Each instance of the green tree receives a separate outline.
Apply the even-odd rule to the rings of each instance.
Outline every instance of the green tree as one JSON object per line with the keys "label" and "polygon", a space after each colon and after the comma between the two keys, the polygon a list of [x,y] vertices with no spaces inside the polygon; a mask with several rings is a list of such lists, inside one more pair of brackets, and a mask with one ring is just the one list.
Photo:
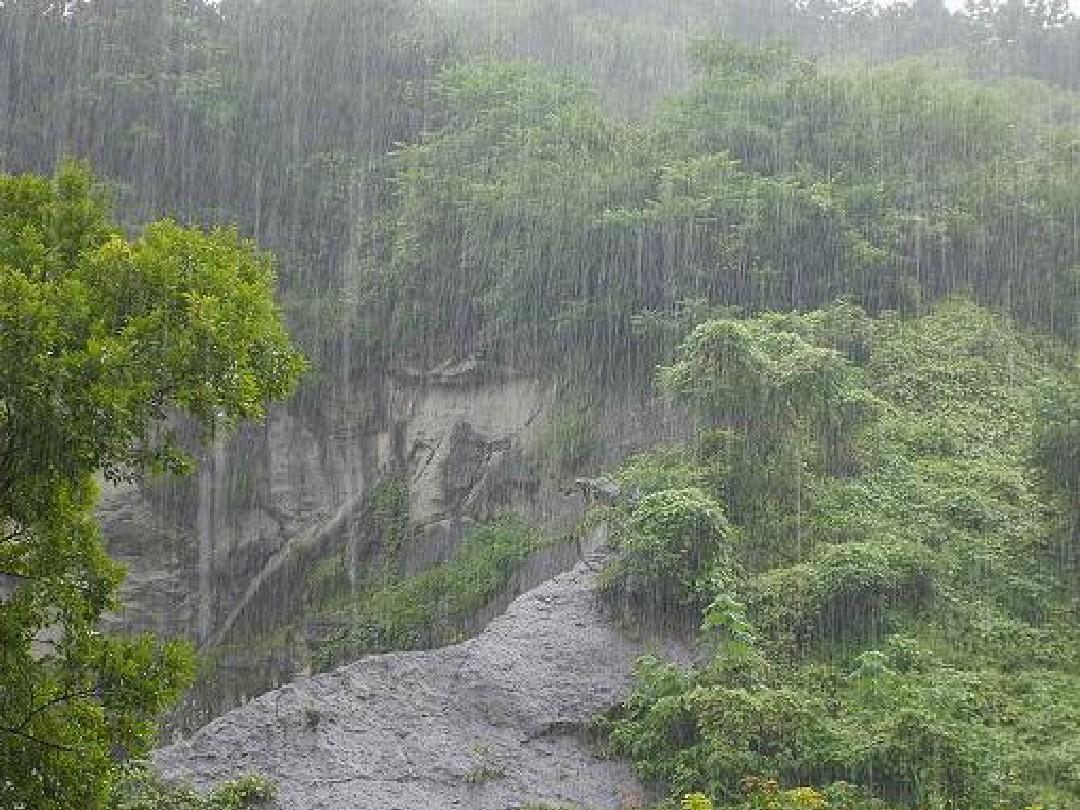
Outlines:
{"label": "green tree", "polygon": [[683,489],[668,489],[647,495],[633,510],[624,524],[616,531],[615,542],[621,553],[604,575],[604,589],[608,597],[621,601],[628,612],[635,615],[678,617],[689,612],[692,616],[708,598],[711,585],[707,578],[717,568],[727,568],[729,553],[729,526],[721,506],[703,490],[694,487]]}
{"label": "green tree", "polygon": [[960,65],[944,60],[907,60],[868,71],[830,68],[786,47],[753,48],[724,39],[700,41],[693,50],[701,78],[689,91],[673,98],[657,124],[668,152],[686,155],[727,151],[757,178],[739,222],[739,255],[711,280],[709,296],[722,303],[748,304],[756,309],[807,309],[848,294],[872,311],[890,308],[911,311],[922,293],[934,298],[960,291],[974,291],[981,300],[1007,307],[1023,319],[1064,330],[1076,295],[1069,274],[1078,261],[1071,223],[1077,215],[1075,102],[1048,86],[1018,81],[974,82]]}
{"label": "green tree", "polygon": [[[628,348],[628,315],[663,287],[648,258],[655,249],[647,235],[626,226],[613,209],[643,204],[650,183],[638,167],[652,162],[640,131],[605,119],[592,94],[577,82],[553,77],[530,66],[480,61],[445,70],[433,88],[434,119],[442,125],[417,143],[403,148],[392,158],[392,202],[373,224],[361,277],[366,349],[388,356],[405,350],[434,364],[452,353],[484,352],[522,367],[573,357],[584,344],[600,369],[624,368],[638,360]],[[635,272],[624,271],[635,260]]]}
{"label": "green tree", "polygon": [[103,612],[114,607],[123,571],[106,556],[93,514],[99,472],[114,479],[162,469],[183,470],[190,465],[167,429],[173,411],[185,411],[211,432],[263,415],[267,401],[285,397],[293,388],[305,363],[291,345],[272,297],[273,275],[269,259],[228,229],[205,233],[162,220],[147,227],[138,239],[127,240],[110,220],[109,208],[84,165],[68,163],[51,181],[33,176],[0,175],[0,469],[0,757],[0,806],[39,810],[101,807],[123,763],[146,752],[153,740],[157,716],[183,688],[192,666],[184,646],[101,634],[97,624]]}
{"label": "green tree", "polygon": [[1080,386],[1074,373],[1063,383],[1059,379],[1046,384],[1040,393],[1035,424],[1032,456],[1044,485],[1059,501],[1064,524],[1060,530],[1063,541],[1057,548],[1058,564],[1065,570],[1080,570],[1080,461]]}
{"label": "green tree", "polygon": [[749,320],[719,319],[698,325],[681,348],[675,364],[661,371],[662,386],[700,410],[710,422],[730,429],[718,434],[730,469],[723,499],[734,520],[752,528],[752,538],[788,534],[790,550],[798,556],[802,548],[804,515],[807,505],[803,474],[812,470],[846,476],[858,469],[856,441],[874,413],[875,401],[863,387],[858,369],[839,348],[858,354],[863,313],[857,308],[839,303],[832,309],[804,316],[788,316],[771,313]]}
{"label": "green tree", "polygon": [[[855,308],[705,323],[692,334],[668,375],[673,392],[733,427],[701,437],[709,453],[638,457],[623,480],[647,481],[641,470],[677,471],[682,480],[709,482],[716,468],[728,481],[719,498],[731,523],[726,550],[711,577],[693,567],[640,568],[638,591],[667,590],[669,571],[676,571],[685,589],[704,581],[718,585],[702,626],[713,656],[690,669],[646,659],[639,667],[637,689],[611,727],[614,749],[632,758],[642,778],[664,782],[675,795],[699,792],[732,807],[753,775],[774,781],[764,795],[747,796],[751,807],[785,807],[786,787],[812,785],[831,807],[881,807],[871,794],[895,806],[938,808],[1075,807],[1080,793],[1077,763],[1076,542],[1062,530],[1075,530],[1080,450],[1075,365],[1064,345],[1017,329],[1009,319],[960,300],[949,300],[918,319],[889,315],[867,321]],[[859,465],[840,477],[813,463],[762,468],[774,438],[785,435],[809,458],[813,435],[845,398],[869,408],[870,419],[852,421]],[[791,555],[790,524],[763,521],[733,497],[764,486],[771,499],[801,489],[802,554]],[[679,547],[680,526],[658,523],[650,544],[661,551]],[[1030,471],[1038,461],[1047,489]]]}

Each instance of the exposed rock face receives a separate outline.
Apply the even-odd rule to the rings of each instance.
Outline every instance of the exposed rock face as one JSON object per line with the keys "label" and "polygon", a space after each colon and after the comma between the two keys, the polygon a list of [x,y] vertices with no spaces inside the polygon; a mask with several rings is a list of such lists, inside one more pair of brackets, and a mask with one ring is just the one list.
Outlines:
{"label": "exposed rock face", "polygon": [[[274,611],[297,608],[280,594],[264,600],[260,584],[281,585],[270,575],[298,550],[318,544],[356,545],[366,540],[357,519],[372,488],[391,474],[409,479],[412,525],[421,528],[443,522],[442,539],[460,537],[462,527],[451,524],[515,505],[513,496],[540,486],[534,471],[525,471],[527,481],[501,499],[476,487],[488,479],[487,467],[515,445],[547,406],[551,395],[534,380],[509,376],[478,378],[476,364],[444,369],[426,376],[370,383],[380,389],[360,395],[342,389],[301,419],[292,409],[274,410],[265,427],[247,427],[227,443],[202,451],[198,474],[192,479],[103,486],[99,514],[111,551],[130,565],[122,613],[113,619],[117,625],[191,637],[204,646],[221,643],[244,617],[258,612],[263,623],[274,624]],[[364,549],[352,550],[357,565],[364,563]],[[557,510],[571,507],[569,502],[553,506]]]}
{"label": "exposed rock face", "polygon": [[264,773],[279,784],[279,810],[415,810],[419,808],[462,808],[466,810],[507,810],[533,804],[615,810],[643,805],[644,792],[624,763],[598,758],[584,737],[588,723],[598,714],[620,703],[629,688],[631,668],[643,645],[628,638],[603,616],[594,590],[594,573],[602,558],[593,551],[575,567],[518,598],[474,640],[437,650],[374,656],[262,696],[210,723],[190,740],[158,752],[157,763],[166,776],[186,778],[203,786],[250,772]]}
{"label": "exposed rock face", "polygon": [[[305,616],[308,577],[320,562],[341,558],[351,582],[383,559],[384,543],[370,511],[373,492],[390,481],[408,489],[408,532],[395,546],[395,564],[402,575],[413,575],[452,557],[471,527],[503,512],[515,511],[556,538],[577,524],[587,504],[569,481],[553,480],[538,467],[536,448],[550,439],[546,422],[558,405],[558,392],[534,379],[471,360],[423,372],[404,372],[375,379],[340,381],[318,397],[275,410],[264,426],[247,426],[232,438],[201,451],[197,476],[103,487],[99,513],[111,553],[129,565],[121,611],[107,622],[113,628],[142,630],[193,639],[210,665],[170,725],[175,730],[191,729],[250,698],[310,671],[309,645],[327,630],[323,616]],[[661,403],[626,402],[596,417],[595,460],[608,464],[645,445],[678,436],[687,421]],[[565,544],[531,558],[501,595],[462,626],[462,632],[477,632],[516,595],[573,564],[573,550]]]}
{"label": "exposed rock face", "polygon": [[109,618],[106,624],[139,632],[149,631],[168,636],[180,634],[195,623],[195,605],[191,597],[193,581],[192,553],[190,531],[161,514],[136,483],[126,482],[119,484],[102,484],[97,514],[108,539],[110,554],[126,565],[128,572],[123,588],[124,611]]}
{"label": "exposed rock face", "polygon": [[[525,458],[525,449],[551,401],[551,393],[535,380],[466,363],[429,372],[370,381],[359,392],[342,385],[318,403],[274,410],[266,425],[246,427],[228,441],[201,451],[198,474],[190,479],[168,479],[116,486],[103,483],[99,515],[112,554],[128,564],[122,611],[108,619],[108,626],[191,638],[214,663],[212,677],[203,678],[175,720],[175,726],[186,729],[304,672],[308,663],[301,630],[289,637],[270,638],[282,627],[304,627],[305,577],[320,560],[339,553],[357,578],[381,552],[381,541],[367,511],[373,489],[392,478],[409,487],[409,539],[398,553],[402,574],[414,574],[451,557],[471,526],[505,510],[517,511],[557,532],[573,524],[583,504],[552,486],[542,493],[538,472]],[[555,572],[534,567],[536,579],[522,584],[530,586]]]}

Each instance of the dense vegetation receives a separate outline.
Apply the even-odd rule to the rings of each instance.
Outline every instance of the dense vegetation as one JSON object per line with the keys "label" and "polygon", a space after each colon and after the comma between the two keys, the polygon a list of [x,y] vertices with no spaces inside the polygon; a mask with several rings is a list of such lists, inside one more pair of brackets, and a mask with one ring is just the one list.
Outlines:
{"label": "dense vegetation", "polygon": [[262,777],[250,776],[231,781],[206,794],[200,793],[186,786],[170,784],[156,775],[147,767],[139,765],[126,769],[110,806],[112,810],[246,810],[263,806],[273,799],[276,789],[272,783]]}
{"label": "dense vegetation", "polygon": [[[1077,304],[1077,98],[1026,78],[971,75],[971,66],[945,54],[870,67],[833,67],[784,46],[748,47],[727,39],[699,41],[691,51],[700,78],[646,122],[615,119],[583,85],[522,65],[474,61],[442,72],[432,84],[435,127],[391,158],[388,202],[369,224],[356,283],[364,304],[361,349],[384,361],[401,352],[435,362],[447,351],[470,352],[571,379],[600,380],[602,388],[648,383],[641,370],[664,360],[687,328],[698,322],[662,383],[712,425],[697,445],[636,462],[623,476],[644,496],[632,509],[610,515],[622,552],[605,579],[612,602],[631,620],[701,622],[706,661],[690,673],[652,659],[642,663],[638,691],[610,728],[613,749],[635,761],[643,777],[704,802],[843,806],[872,800],[931,807],[1076,805],[1076,553],[1072,530],[1071,399]],[[759,775],[777,780],[768,789],[743,781]]]}
{"label": "dense vegetation", "polygon": [[645,497],[610,515],[623,555],[607,573],[607,593],[631,617],[676,616],[701,625],[704,660],[690,672],[651,658],[641,662],[635,694],[610,727],[614,749],[634,759],[641,773],[680,793],[703,792],[724,803],[738,800],[746,776],[768,775],[784,786],[849,783],[894,803],[925,807],[1076,806],[1080,668],[1077,610],[1078,549],[1068,516],[1074,508],[1050,469],[1036,464],[1046,431],[1076,431],[1038,417],[1046,395],[1069,387],[1076,365],[1004,318],[962,301],[947,301],[922,317],[868,319],[850,308],[699,325],[663,376],[666,387],[703,409],[712,425],[694,445],[633,459],[618,475]]}
{"label": "dense vegetation", "polygon": [[[1080,804],[1080,381],[1074,368],[1080,306],[1080,24],[1060,0],[971,0],[966,16],[949,14],[936,0],[883,10],[860,0],[42,0],[0,2],[0,169],[52,176],[61,156],[89,158],[117,200],[115,222],[85,170],[68,163],[53,178],[0,176],[0,572],[17,584],[0,600],[0,798],[8,807],[238,807],[265,795],[252,781],[205,800],[119,767],[147,750],[159,715],[191,670],[188,656],[176,645],[106,637],[94,631],[121,574],[102,551],[92,512],[95,471],[180,470],[187,464],[160,429],[160,417],[173,405],[220,429],[291,391],[302,363],[285,339],[267,259],[232,229],[188,230],[161,215],[204,226],[231,224],[274,253],[282,266],[276,282],[297,339],[316,362],[296,409],[313,415],[327,387],[355,385],[401,365],[429,365],[471,354],[557,380],[591,405],[630,390],[661,389],[697,412],[705,428],[695,442],[634,458],[617,472],[635,502],[606,512],[621,552],[604,577],[612,607],[628,620],[699,634],[702,659],[688,672],[654,659],[642,661],[636,694],[609,723],[611,748],[693,810],[712,804],[807,810],[878,802],[927,808]],[[536,545],[536,534],[511,518],[478,529],[451,561],[415,578],[379,570],[359,581],[335,559],[309,575],[312,609],[339,623],[320,653],[322,665],[362,653],[448,641],[447,626],[477,609]],[[544,470],[571,477],[584,457],[590,410],[569,402]],[[388,549],[403,533],[400,497],[387,499],[379,529]]]}
{"label": "dense vegetation", "polygon": [[694,47],[701,78],[689,91],[672,98],[649,126],[608,118],[586,88],[523,65],[472,63],[443,72],[432,87],[440,126],[391,157],[392,189],[386,208],[371,224],[356,283],[361,297],[360,349],[385,359],[402,352],[435,360],[450,352],[477,352],[525,367],[581,373],[603,381],[634,378],[666,356],[686,325],[710,308],[732,306],[746,312],[813,308],[845,295],[871,310],[916,311],[922,303],[961,290],[1007,308],[1024,320],[1067,337],[1075,327],[1077,247],[1073,220],[1078,209],[1076,98],[1028,81],[978,82],[946,63],[916,60],[869,69],[828,70],[786,47],[750,48],[728,40],[707,40]]}
{"label": "dense vegetation", "polygon": [[105,198],[84,167],[66,163],[53,179],[0,174],[0,431],[0,749],[0,804],[18,810],[101,806],[114,785],[121,761],[146,754],[155,739],[157,717],[178,695],[191,673],[190,653],[184,645],[102,634],[97,626],[104,612],[115,607],[122,570],[106,556],[93,512],[100,474],[117,481],[143,472],[182,471],[190,465],[172,432],[169,417],[181,409],[211,432],[262,416],[267,402],[290,394],[305,363],[289,341],[272,297],[273,276],[268,258],[229,230],[188,230],[166,220],[148,225],[137,239],[127,240],[111,220]]}
{"label": "dense vegetation", "polygon": [[[659,1],[562,0],[558,3],[491,0],[426,4],[413,0],[227,0],[96,0],[65,6],[43,0],[9,0],[0,9],[0,168],[50,174],[59,155],[85,157],[117,187],[120,217],[133,225],[164,214],[195,223],[233,223],[281,259],[280,283],[291,324],[306,351],[340,376],[365,368],[340,359],[358,329],[350,295],[358,260],[377,248],[353,237],[356,222],[386,209],[386,174],[409,174],[399,163],[421,158],[414,151],[386,166],[385,153],[426,133],[435,141],[428,180],[448,180],[437,173],[469,159],[477,171],[503,138],[500,164],[488,166],[506,214],[523,218],[504,238],[504,250],[529,250],[517,263],[562,264],[562,255],[519,243],[528,216],[557,218],[540,230],[563,240],[596,234],[620,249],[606,271],[585,257],[565,267],[570,289],[551,289],[578,307],[563,319],[582,320],[589,287],[609,278],[628,261],[641,262],[657,265],[657,239],[685,251],[689,212],[672,208],[707,204],[679,183],[711,169],[687,164],[715,151],[743,160],[752,149],[751,169],[782,146],[787,160],[763,172],[783,182],[759,199],[762,209],[790,195],[809,218],[821,205],[850,205],[849,218],[862,224],[863,194],[919,193],[933,200],[937,169],[954,159],[996,158],[979,175],[961,177],[965,200],[942,199],[936,212],[907,199],[869,244],[923,262],[967,220],[982,183],[998,189],[984,216],[1002,216],[1001,205],[1038,216],[1037,205],[1053,201],[1001,199],[1012,190],[1031,190],[1024,175],[1069,165],[1068,138],[1042,149],[1030,149],[1042,127],[1018,130],[1014,103],[1053,124],[1062,122],[1042,88],[1015,86],[1019,77],[1046,78],[1059,87],[1076,87],[1079,23],[1068,17],[1063,0],[977,0],[969,17],[949,14],[934,0],[884,10],[857,0],[671,0]],[[466,123],[448,95],[463,79],[460,68],[434,83],[441,67],[477,56],[524,57],[576,75],[600,89],[598,100],[541,98],[550,77],[535,73],[531,98],[521,82],[498,96],[503,118],[481,98],[460,98],[494,126],[518,112],[547,127],[549,140],[565,125],[567,144],[579,160],[599,161],[565,212],[544,210],[571,169],[569,162],[530,196],[529,171],[545,171],[540,153],[523,162],[511,131],[462,133],[459,156],[442,126]],[[860,66],[804,74],[805,59],[780,59],[744,88],[754,66],[687,48],[694,38],[718,33],[753,43],[785,36],[829,65],[948,51],[952,74],[926,64],[922,75],[870,74]],[[681,143],[655,142],[649,111],[688,83],[695,69],[703,81],[659,130],[691,125]],[[470,198],[480,186],[458,201],[462,215],[480,205],[487,226],[497,226],[497,199]],[[783,275],[782,257],[749,255],[743,272]],[[1009,80],[984,101],[961,76]],[[834,194],[861,172],[859,195],[806,199],[817,185]],[[898,108],[916,118],[889,134],[864,125],[870,117],[891,127]],[[745,132],[721,132],[713,126],[733,107]],[[594,316],[603,323],[619,319],[627,292]],[[690,264],[722,257],[678,252],[664,260]],[[663,306],[644,279],[638,296],[653,310]],[[467,242],[459,260],[495,260]],[[518,195],[505,187],[510,164],[520,166]],[[873,167],[878,135],[887,142],[886,165]],[[648,133],[616,124],[627,114],[641,121]],[[329,376],[327,370],[309,380],[309,397]],[[506,66],[494,66],[487,80],[497,85]],[[979,255],[995,255],[992,244],[974,243]],[[920,255],[894,240],[918,240]],[[596,222],[608,208],[623,220]],[[1020,221],[995,234],[1023,233]],[[781,131],[772,126],[778,116],[791,118]],[[619,326],[599,327],[617,339]]]}

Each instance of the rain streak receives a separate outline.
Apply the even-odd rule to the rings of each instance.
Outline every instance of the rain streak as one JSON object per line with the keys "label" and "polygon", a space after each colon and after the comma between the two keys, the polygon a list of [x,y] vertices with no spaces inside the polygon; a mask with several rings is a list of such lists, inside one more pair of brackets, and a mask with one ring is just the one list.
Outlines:
{"label": "rain streak", "polygon": [[0,0],[0,810],[1080,810],[1080,1],[1031,0]]}

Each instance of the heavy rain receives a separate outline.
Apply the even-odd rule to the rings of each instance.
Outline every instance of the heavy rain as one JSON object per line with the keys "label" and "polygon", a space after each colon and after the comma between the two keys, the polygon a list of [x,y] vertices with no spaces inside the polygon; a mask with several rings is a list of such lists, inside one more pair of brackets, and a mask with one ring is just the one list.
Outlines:
{"label": "heavy rain", "polygon": [[1080,810],[1080,1],[1017,0],[0,0],[0,810]]}

